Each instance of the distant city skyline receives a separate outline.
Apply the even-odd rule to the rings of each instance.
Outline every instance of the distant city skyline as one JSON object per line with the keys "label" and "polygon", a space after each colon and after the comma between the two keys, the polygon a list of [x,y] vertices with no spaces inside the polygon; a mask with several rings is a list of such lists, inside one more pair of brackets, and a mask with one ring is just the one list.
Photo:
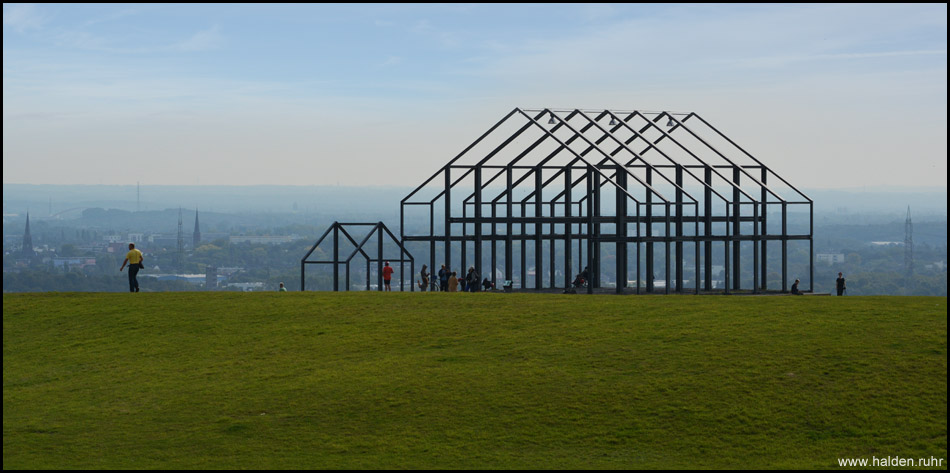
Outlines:
{"label": "distant city skyline", "polygon": [[4,4],[3,183],[143,185],[336,185],[413,186],[422,182],[515,107],[695,111],[795,185],[810,188],[857,188],[865,186],[947,187],[947,4],[660,5],[245,5],[52,5]]}

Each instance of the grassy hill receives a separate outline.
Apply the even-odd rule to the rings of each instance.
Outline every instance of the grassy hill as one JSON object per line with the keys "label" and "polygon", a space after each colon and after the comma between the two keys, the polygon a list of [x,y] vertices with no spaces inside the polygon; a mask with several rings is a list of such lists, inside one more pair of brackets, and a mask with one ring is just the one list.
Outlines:
{"label": "grassy hill", "polygon": [[914,297],[575,296],[522,294],[238,293],[50,294],[3,295],[3,468],[634,468],[837,468],[839,458],[903,457],[947,459],[947,298]]}

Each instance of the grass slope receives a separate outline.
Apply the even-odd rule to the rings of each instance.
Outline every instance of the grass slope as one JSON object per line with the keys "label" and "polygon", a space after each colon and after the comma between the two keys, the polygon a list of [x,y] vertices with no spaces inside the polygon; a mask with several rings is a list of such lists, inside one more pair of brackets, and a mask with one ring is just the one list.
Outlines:
{"label": "grass slope", "polygon": [[838,457],[934,457],[947,459],[947,298],[867,297],[572,296],[523,294],[227,293],[53,294],[3,295],[3,468],[688,468],[836,468]]}

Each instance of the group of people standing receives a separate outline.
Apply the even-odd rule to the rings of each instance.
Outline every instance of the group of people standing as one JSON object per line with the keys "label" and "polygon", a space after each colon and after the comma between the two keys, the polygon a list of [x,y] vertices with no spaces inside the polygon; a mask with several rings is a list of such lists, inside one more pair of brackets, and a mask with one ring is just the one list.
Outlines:
{"label": "group of people standing", "polygon": [[[470,267],[467,274],[462,278],[458,278],[456,272],[449,271],[444,264],[438,272],[439,281],[438,290],[444,292],[457,292],[461,289],[462,292],[478,292],[480,287],[487,291],[494,288],[494,284],[486,277],[480,284],[479,276],[474,267]],[[384,291],[391,291],[391,283],[392,275],[394,271],[389,262],[385,262],[382,272],[384,287]],[[419,286],[420,290],[424,292],[429,290],[430,286],[430,276],[427,265],[424,264],[420,272],[420,279]],[[431,290],[435,291],[434,286]]]}
{"label": "group of people standing", "polygon": [[[460,279],[456,272],[452,271],[444,265],[442,265],[437,274],[439,279],[438,290],[442,292],[476,292],[482,290],[488,291],[494,288],[494,285],[487,277],[480,281],[480,276],[474,267],[470,267],[466,275]],[[424,264],[420,272],[420,279],[419,288],[424,292],[430,289],[430,284],[429,279],[430,275],[427,270],[427,265]],[[433,284],[432,289],[436,290]]]}

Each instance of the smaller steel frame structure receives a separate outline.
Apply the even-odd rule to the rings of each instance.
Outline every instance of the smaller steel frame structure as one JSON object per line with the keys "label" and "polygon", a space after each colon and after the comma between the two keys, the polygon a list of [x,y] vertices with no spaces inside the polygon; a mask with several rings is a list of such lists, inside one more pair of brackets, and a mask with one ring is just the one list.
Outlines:
{"label": "smaller steel frame structure", "polygon": [[[370,291],[371,277],[371,265],[374,261],[377,265],[377,283],[379,292],[383,290],[382,271],[384,261],[400,262],[400,291],[404,290],[404,262],[410,262],[410,275],[414,274],[414,258],[404,247],[402,243],[382,222],[370,223],[348,223],[334,222],[316,242],[301,261],[301,291],[305,291],[305,269],[307,264],[333,264],[333,291],[339,291],[339,268],[342,264],[345,268],[346,291],[350,286],[350,265],[354,257],[361,255],[366,261],[366,290]],[[333,245],[333,261],[308,261],[308,259],[322,242],[332,233]],[[399,258],[384,258],[384,242],[386,236],[399,247],[400,253]],[[355,248],[345,259],[340,260],[340,237],[341,233]],[[372,227],[363,239],[358,242],[346,228],[353,227]],[[377,239],[375,258],[364,249],[375,235]]]}

